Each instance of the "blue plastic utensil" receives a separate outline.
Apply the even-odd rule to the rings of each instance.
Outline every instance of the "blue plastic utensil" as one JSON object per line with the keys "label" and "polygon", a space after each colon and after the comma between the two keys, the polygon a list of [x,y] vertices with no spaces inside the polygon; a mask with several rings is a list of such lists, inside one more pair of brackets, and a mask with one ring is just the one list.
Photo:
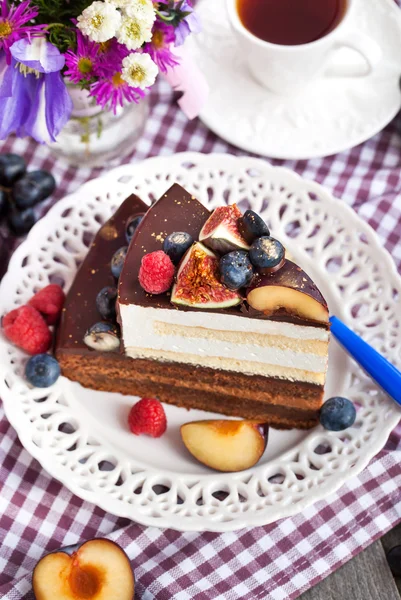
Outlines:
{"label": "blue plastic utensil", "polygon": [[351,356],[380,387],[396,402],[401,406],[401,372],[385,358],[371,346],[350,329],[337,317],[334,316],[330,318],[331,326],[331,332],[338,341]]}

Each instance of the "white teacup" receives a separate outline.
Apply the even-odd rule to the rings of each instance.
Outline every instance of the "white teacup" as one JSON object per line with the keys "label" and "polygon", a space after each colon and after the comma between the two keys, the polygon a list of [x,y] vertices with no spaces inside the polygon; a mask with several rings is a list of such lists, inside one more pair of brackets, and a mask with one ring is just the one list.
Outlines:
{"label": "white teacup", "polygon": [[[245,28],[240,19],[237,8],[237,0],[226,0],[229,20],[248,64],[249,69],[256,80],[266,88],[276,93],[281,94],[295,91],[317,77],[323,75],[360,77],[371,73],[381,58],[381,49],[373,39],[357,30],[357,23],[352,29],[353,13],[357,0],[347,0],[347,6],[343,17],[336,27],[323,37],[309,43],[297,45],[281,45],[268,42],[257,37]],[[345,47],[357,51],[364,59],[361,65],[351,66],[347,63],[329,67],[334,52]]]}

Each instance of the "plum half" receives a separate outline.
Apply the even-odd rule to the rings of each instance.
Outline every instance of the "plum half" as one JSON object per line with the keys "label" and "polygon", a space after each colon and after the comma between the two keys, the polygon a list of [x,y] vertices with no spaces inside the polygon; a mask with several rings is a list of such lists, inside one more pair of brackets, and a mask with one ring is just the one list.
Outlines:
{"label": "plum half", "polygon": [[182,439],[189,452],[201,463],[216,470],[224,472],[233,472],[245,470],[255,465],[261,458],[266,448],[268,437],[268,425],[254,421],[238,420],[202,420],[187,423],[181,426],[180,430]]}
{"label": "plum half", "polygon": [[282,308],[289,314],[297,317],[324,323],[328,323],[329,315],[327,304],[319,289],[307,274],[297,265],[287,259],[283,266],[277,271],[269,274],[259,275],[255,277],[247,291],[247,301],[250,307],[270,317]]}
{"label": "plum half", "polygon": [[86,542],[75,552],[71,555],[61,551],[48,554],[39,561],[34,569],[32,583],[36,600],[111,600],[133,600],[135,583],[134,576],[128,557],[122,549],[115,543],[106,539],[98,538]]}

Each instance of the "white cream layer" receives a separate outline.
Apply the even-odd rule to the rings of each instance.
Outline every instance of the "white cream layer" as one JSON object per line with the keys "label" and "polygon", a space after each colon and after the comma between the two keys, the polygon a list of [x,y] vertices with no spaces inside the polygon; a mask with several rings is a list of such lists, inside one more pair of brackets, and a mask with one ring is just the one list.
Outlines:
{"label": "white cream layer", "polygon": [[[297,340],[306,340],[328,342],[329,333],[321,328],[302,326],[282,322],[266,321],[210,312],[197,312],[161,309],[120,304],[123,338],[126,354],[134,358],[151,358],[235,371],[244,373],[283,377],[287,379],[324,383],[327,360],[327,356],[301,351],[297,347]],[[291,349],[282,349],[273,345],[261,346],[252,343],[252,333],[290,338]],[[241,343],[231,343],[213,339],[213,333],[213,331],[235,331],[243,334]],[[185,336],[175,335],[160,335],[160,322],[188,328]],[[206,338],[191,337],[191,328],[200,327],[211,333]]]}

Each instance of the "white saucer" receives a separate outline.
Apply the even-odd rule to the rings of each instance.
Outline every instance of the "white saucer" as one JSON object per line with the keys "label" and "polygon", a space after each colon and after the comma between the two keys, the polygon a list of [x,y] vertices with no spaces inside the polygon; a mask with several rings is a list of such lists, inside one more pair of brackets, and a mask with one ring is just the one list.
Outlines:
{"label": "white saucer", "polygon": [[[200,117],[208,127],[225,140],[247,151],[276,158],[289,159],[303,159],[330,155],[350,148],[373,136],[389,123],[401,107],[401,94],[399,84],[401,69],[401,12],[393,0],[360,0],[356,8],[355,21],[357,29],[368,34],[379,43],[383,53],[381,61],[372,74],[364,77],[336,78],[321,77],[296,96],[290,97],[279,96],[271,93],[259,85],[251,76],[230,27],[224,1],[201,0],[196,7],[204,29],[202,33],[192,37],[189,45],[197,63],[205,75],[210,87],[210,95]],[[349,63],[358,56],[352,50],[338,50]]]}

